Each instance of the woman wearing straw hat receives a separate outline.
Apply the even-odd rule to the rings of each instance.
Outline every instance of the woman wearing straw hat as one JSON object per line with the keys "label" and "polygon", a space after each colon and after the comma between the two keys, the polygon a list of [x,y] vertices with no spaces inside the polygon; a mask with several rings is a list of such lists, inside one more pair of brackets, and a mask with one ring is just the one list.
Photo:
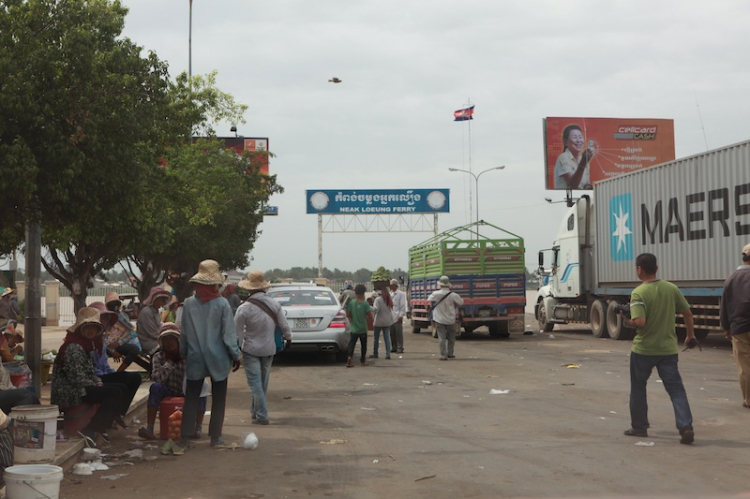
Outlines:
{"label": "woman wearing straw hat", "polygon": [[267,403],[266,399],[273,357],[276,353],[275,332],[277,324],[281,328],[287,347],[291,344],[292,334],[283,310],[277,301],[267,296],[266,291],[271,285],[265,279],[261,271],[251,270],[238,286],[248,292],[250,296],[238,309],[235,318],[236,329],[243,339],[243,363],[248,383],[252,393],[251,406],[252,424],[269,425]]}
{"label": "woman wearing straw hat", "polygon": [[143,302],[143,307],[138,315],[136,332],[143,352],[151,355],[158,347],[158,343],[159,331],[162,324],[159,311],[164,306],[172,299],[172,293],[158,286],[151,289],[149,295]]}
{"label": "woman wearing straw hat", "polygon": [[55,360],[51,391],[51,403],[58,405],[61,411],[85,403],[100,404],[98,410],[82,433],[93,440],[98,433],[109,442],[107,431],[112,425],[121,408],[127,387],[116,383],[104,385],[101,379],[95,375],[91,354],[102,342],[102,335],[104,328],[100,320],[100,313],[98,309],[90,307],[83,307],[78,311],[76,323],[67,329],[67,334]]}
{"label": "woman wearing straw hat", "polygon": [[15,290],[11,288],[5,288],[0,296],[0,326],[4,325],[9,322],[17,320],[17,312],[11,301],[15,294]]}
{"label": "woman wearing straw hat", "polygon": [[222,433],[229,372],[239,370],[241,353],[239,347],[232,310],[227,300],[220,295],[219,289],[225,280],[217,262],[213,260],[204,260],[199,265],[198,271],[190,280],[195,286],[195,295],[186,299],[183,306],[182,323],[180,339],[180,355],[186,358],[186,390],[180,441],[178,445],[182,449],[187,448],[190,439],[195,433],[197,408],[205,377],[211,377],[212,393],[212,402],[209,432],[211,446],[223,445]]}

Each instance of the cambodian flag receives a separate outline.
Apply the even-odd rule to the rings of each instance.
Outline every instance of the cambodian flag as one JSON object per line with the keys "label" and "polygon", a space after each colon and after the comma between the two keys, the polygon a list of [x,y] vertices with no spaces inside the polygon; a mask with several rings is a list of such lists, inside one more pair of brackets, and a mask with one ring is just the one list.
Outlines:
{"label": "cambodian flag", "polygon": [[474,105],[467,108],[461,109],[454,112],[454,121],[460,121],[473,120]]}

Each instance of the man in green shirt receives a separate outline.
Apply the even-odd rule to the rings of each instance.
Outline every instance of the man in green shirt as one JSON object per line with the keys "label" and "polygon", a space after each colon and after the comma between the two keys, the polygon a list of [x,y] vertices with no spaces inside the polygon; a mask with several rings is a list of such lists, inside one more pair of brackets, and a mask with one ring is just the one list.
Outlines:
{"label": "man in green shirt", "polygon": [[669,282],[658,279],[656,258],[653,254],[643,253],[636,258],[636,273],[642,284],[632,292],[630,303],[631,319],[624,320],[627,326],[638,328],[633,343],[630,359],[631,392],[630,397],[631,428],[624,432],[629,436],[646,437],[649,426],[646,385],[652,371],[655,366],[673,405],[677,428],[681,436],[680,444],[691,444],[694,440],[693,421],[686,393],[678,368],[678,341],[675,329],[675,313],[682,314],[687,332],[685,340],[686,345],[695,339],[693,317],[689,305],[677,286]]}
{"label": "man in green shirt", "polygon": [[350,322],[350,341],[348,347],[348,354],[347,367],[353,367],[353,360],[354,350],[358,340],[361,344],[361,355],[360,360],[362,366],[366,366],[367,338],[367,318],[371,313],[371,309],[370,304],[366,301],[364,296],[366,289],[364,285],[358,284],[355,288],[355,300],[349,300],[346,304],[346,312]]}

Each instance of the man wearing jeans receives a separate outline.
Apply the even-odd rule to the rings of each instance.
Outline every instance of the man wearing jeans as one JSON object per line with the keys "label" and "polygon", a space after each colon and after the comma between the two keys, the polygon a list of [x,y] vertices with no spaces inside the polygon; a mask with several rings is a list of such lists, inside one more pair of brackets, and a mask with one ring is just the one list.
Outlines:
{"label": "man wearing jeans", "polygon": [[280,303],[266,294],[271,284],[265,280],[262,271],[250,270],[245,279],[239,282],[238,286],[250,295],[246,301],[239,306],[234,317],[236,330],[242,341],[242,353],[247,382],[252,392],[250,405],[252,424],[269,425],[269,418],[267,396],[273,358],[276,353],[275,332],[277,324],[281,329],[288,348],[291,344],[291,331]]}
{"label": "man wearing jeans", "polygon": [[629,436],[646,437],[649,426],[646,384],[654,367],[655,367],[673,404],[677,428],[681,436],[680,444],[691,444],[694,440],[693,421],[687,397],[678,368],[678,341],[675,329],[675,313],[682,314],[687,332],[685,340],[686,345],[694,339],[693,316],[686,300],[678,288],[670,282],[656,278],[657,268],[656,258],[653,254],[643,253],[636,258],[636,272],[642,283],[632,293],[630,303],[631,319],[624,320],[627,326],[637,328],[630,357],[631,392],[630,397],[631,428],[623,432]]}
{"label": "man wearing jeans", "polygon": [[434,292],[427,299],[433,304],[432,313],[436,328],[439,340],[440,352],[440,360],[445,360],[455,358],[454,349],[456,333],[456,320],[458,308],[463,305],[463,300],[457,293],[450,291],[450,279],[446,276],[441,276],[438,282],[440,289]]}

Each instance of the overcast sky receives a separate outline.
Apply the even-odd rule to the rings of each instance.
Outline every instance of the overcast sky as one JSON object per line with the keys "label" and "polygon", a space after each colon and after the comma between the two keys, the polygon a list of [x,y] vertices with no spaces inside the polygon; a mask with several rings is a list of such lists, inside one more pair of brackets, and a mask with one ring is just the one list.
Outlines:
{"label": "overcast sky", "polygon": [[[503,164],[506,170],[487,172],[479,181],[480,217],[525,238],[527,267],[535,267],[537,250],[550,247],[566,205],[545,203],[544,198],[563,199],[563,192],[545,191],[542,118],[560,116],[674,119],[677,158],[685,156],[749,139],[750,69],[750,1],[576,0],[517,1],[493,0],[220,0],[193,0],[192,72],[196,75],[218,70],[218,86],[249,107],[240,135],[269,138],[270,149],[276,156],[269,167],[286,191],[271,198],[281,215],[264,221],[251,266],[262,270],[317,265],[317,216],[306,214],[306,189],[378,189],[451,188],[451,213],[439,217],[440,231],[469,223],[469,175],[448,171],[448,167],[471,169],[476,173]],[[123,0],[129,9],[124,34],[169,63],[172,77],[188,69],[189,0]],[[324,266],[349,270],[381,266],[407,268],[409,247],[431,237],[429,233],[372,234],[323,234]],[[453,122],[453,113],[469,100],[476,106],[469,147],[468,123]],[[227,123],[217,126],[218,135],[231,135]],[[339,85],[327,82],[333,76],[344,80]]]}

